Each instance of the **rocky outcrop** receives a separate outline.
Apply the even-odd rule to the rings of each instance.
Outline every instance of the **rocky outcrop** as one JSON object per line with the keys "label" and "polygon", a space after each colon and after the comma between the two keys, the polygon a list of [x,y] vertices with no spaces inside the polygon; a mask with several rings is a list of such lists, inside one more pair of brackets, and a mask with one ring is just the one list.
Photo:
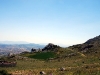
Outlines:
{"label": "rocky outcrop", "polygon": [[60,49],[60,46],[52,44],[53,43],[49,43],[49,44],[45,46],[42,50],[43,51],[54,51],[58,49],[59,47]]}
{"label": "rocky outcrop", "polygon": [[13,62],[5,61],[0,61],[0,67],[15,67],[17,63],[18,62]]}

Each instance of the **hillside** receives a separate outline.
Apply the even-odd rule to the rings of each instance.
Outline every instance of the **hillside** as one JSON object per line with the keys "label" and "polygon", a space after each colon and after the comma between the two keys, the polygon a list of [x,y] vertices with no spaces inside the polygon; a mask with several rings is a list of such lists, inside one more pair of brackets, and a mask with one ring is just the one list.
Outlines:
{"label": "hillside", "polygon": [[86,53],[93,52],[100,52],[100,35],[98,36],[97,36],[86,41],[85,43],[71,46],[68,48],[74,49],[72,50],[77,50],[83,52],[88,52]]}
{"label": "hillside", "polygon": [[[45,53],[43,54],[45,55],[47,51],[48,52],[53,52],[55,55],[56,56],[52,58],[55,59],[66,59],[72,57],[74,58],[79,57],[89,57],[87,56],[92,55],[99,59],[100,57],[98,56],[100,53],[100,36],[97,36],[93,38],[86,41],[85,43],[76,45],[70,46],[67,48],[63,48],[57,45],[55,45],[51,43],[47,44],[43,49],[42,47],[42,51],[43,52],[39,53],[38,52],[33,55],[30,55],[34,58],[36,56],[41,59],[41,55],[44,51]],[[46,56],[42,56],[45,57],[46,57]],[[47,59],[49,59],[48,57]]]}

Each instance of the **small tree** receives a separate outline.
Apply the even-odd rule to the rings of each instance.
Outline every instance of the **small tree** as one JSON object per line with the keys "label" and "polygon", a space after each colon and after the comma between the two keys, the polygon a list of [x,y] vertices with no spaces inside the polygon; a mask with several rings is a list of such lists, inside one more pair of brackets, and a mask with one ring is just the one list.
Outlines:
{"label": "small tree", "polygon": [[32,47],[31,52],[36,52],[36,49],[33,49]]}

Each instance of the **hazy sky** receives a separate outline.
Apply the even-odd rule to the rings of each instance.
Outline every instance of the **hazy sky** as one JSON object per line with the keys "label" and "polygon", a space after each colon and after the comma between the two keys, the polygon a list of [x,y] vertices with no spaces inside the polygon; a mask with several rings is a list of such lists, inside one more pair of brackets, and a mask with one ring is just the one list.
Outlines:
{"label": "hazy sky", "polygon": [[0,41],[25,41],[33,43],[52,43],[60,45],[69,45],[83,43],[87,40],[94,37],[99,35],[100,33],[100,0],[0,0]]}

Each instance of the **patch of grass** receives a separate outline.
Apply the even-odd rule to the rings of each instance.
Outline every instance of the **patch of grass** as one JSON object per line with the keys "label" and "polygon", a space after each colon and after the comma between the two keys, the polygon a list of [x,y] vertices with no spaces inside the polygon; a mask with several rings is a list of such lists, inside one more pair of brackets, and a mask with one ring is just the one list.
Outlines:
{"label": "patch of grass", "polygon": [[53,58],[57,55],[53,52],[43,52],[41,53],[37,53],[32,55],[32,54],[28,56],[28,57],[36,59],[41,59],[45,60],[51,58]]}

